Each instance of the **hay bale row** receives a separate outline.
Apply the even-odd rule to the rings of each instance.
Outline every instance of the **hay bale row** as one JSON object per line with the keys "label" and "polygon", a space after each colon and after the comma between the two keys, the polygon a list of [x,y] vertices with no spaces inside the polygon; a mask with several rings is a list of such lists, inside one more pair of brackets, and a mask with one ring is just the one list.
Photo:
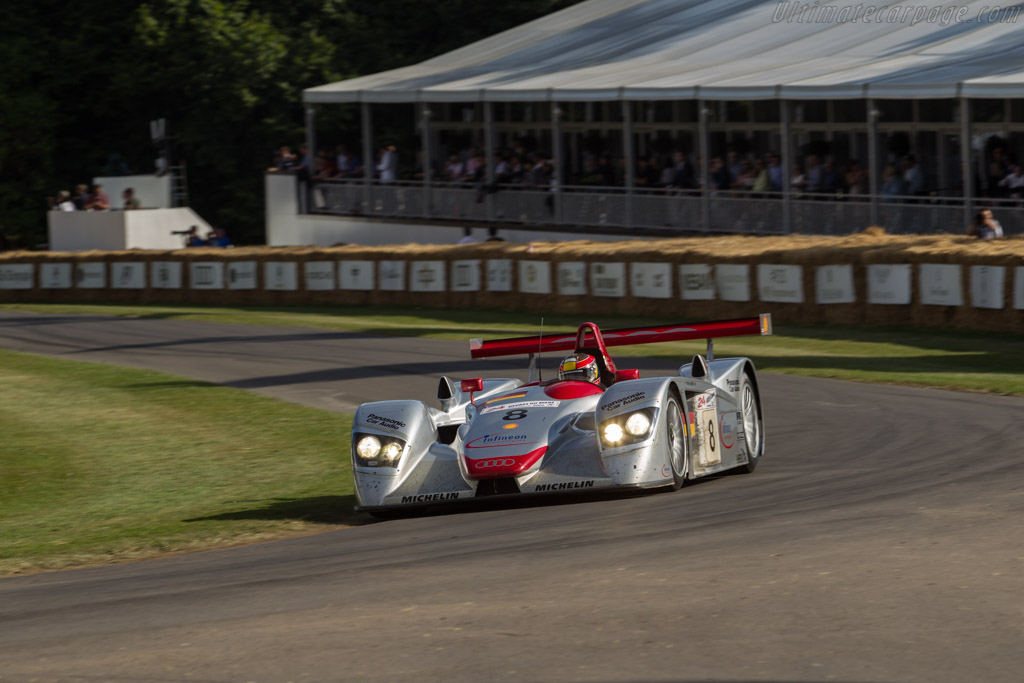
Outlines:
{"label": "hay bale row", "polygon": [[[586,315],[598,312],[681,320],[740,317],[770,311],[778,323],[897,324],[1024,332],[1024,311],[1013,309],[1014,267],[1024,266],[1024,238],[985,242],[958,236],[892,236],[870,229],[864,233],[843,237],[798,236],[778,237],[737,236],[610,242],[576,242],[519,244],[489,243],[452,246],[423,245],[212,249],[206,248],[170,251],[142,251],[51,253],[11,252],[0,254],[0,263],[70,263],[76,271],[88,263],[142,263],[146,270],[145,286],[141,289],[101,288],[42,289],[37,275],[32,289],[0,289],[0,301],[56,301],[271,306],[306,305],[356,305],[470,309],[499,309]],[[749,266],[751,301],[682,300],[678,266],[685,264],[732,264]],[[914,297],[909,305],[868,304],[868,266],[872,264],[911,264]],[[339,262],[366,261],[374,263],[374,290],[308,288],[305,275],[306,263],[333,263],[336,288]],[[963,306],[925,305],[917,292],[921,264],[960,264]],[[770,303],[757,300],[757,265],[778,264],[802,266],[802,303]],[[193,263],[220,264],[227,279],[230,264],[253,262],[256,269],[256,288],[250,289],[197,289],[191,279]],[[970,306],[971,265],[1005,266],[1004,309],[983,309]],[[815,300],[817,267],[851,264],[856,301],[851,304],[818,304]],[[630,294],[630,264],[669,263],[669,298],[644,298]],[[625,296],[615,298],[597,296],[589,274],[594,264],[625,263]],[[550,271],[551,292],[543,294],[523,293],[519,263],[531,260]],[[570,262],[585,264],[585,294],[559,294],[558,265]],[[267,290],[265,267],[268,263],[295,264],[296,290]],[[164,261],[182,263],[181,289],[164,289],[152,286],[152,263]],[[479,261],[479,291],[452,291],[455,261]],[[488,261],[509,261],[510,291],[490,291],[487,286]],[[394,274],[405,281],[397,292],[382,288],[381,262],[397,262]],[[442,291],[414,291],[414,281],[428,287],[442,286]],[[439,272],[430,267],[432,261],[443,264]],[[473,275],[473,269],[465,269],[458,276]]]}

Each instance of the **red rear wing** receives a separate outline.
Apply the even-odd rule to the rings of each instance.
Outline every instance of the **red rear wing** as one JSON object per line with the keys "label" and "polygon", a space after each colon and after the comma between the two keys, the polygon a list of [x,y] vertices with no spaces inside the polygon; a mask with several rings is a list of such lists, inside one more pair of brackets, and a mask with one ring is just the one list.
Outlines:
{"label": "red rear wing", "polygon": [[[606,347],[714,338],[719,337],[772,334],[771,315],[766,313],[756,317],[723,321],[681,324],[611,330],[599,333]],[[584,323],[577,332],[546,335],[542,338],[537,336],[492,340],[470,339],[471,358],[479,358],[575,350],[594,339],[591,325],[595,331],[598,327],[592,323]],[[580,341],[578,346],[578,336],[584,337]]]}

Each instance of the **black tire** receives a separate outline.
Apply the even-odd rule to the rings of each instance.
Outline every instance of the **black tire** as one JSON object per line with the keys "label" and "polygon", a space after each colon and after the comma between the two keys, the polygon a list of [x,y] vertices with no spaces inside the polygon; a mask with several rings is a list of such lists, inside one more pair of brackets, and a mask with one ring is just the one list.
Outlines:
{"label": "black tire", "polygon": [[758,392],[748,370],[745,370],[742,377],[739,393],[739,400],[745,441],[748,451],[747,463],[737,468],[738,473],[752,473],[756,468],[763,454],[765,441],[763,420]]}
{"label": "black tire", "polygon": [[672,489],[677,491],[685,484],[688,478],[688,446],[682,414],[679,401],[674,395],[670,395],[665,402],[665,424],[667,455],[673,478]]}

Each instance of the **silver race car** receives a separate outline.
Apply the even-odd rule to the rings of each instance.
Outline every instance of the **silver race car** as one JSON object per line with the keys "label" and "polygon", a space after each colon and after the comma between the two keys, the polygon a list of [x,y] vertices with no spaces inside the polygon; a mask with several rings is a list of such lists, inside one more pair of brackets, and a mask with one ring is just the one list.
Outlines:
{"label": "silver race car", "polygon": [[[713,359],[714,337],[772,334],[770,314],[747,319],[615,330],[602,333],[594,323],[583,323],[575,334],[469,342],[472,358],[529,354],[530,379],[439,379],[440,410],[415,399],[363,403],[355,414],[351,444],[357,508],[375,512],[406,506],[419,506],[499,495],[541,494],[607,488],[681,487],[687,480],[733,469],[752,472],[764,453],[765,435],[757,377],[752,361],[746,358]],[[637,370],[617,370],[607,347],[707,338],[707,351],[681,366],[677,376],[640,378]],[[538,381],[536,354],[571,350],[572,355],[560,365],[558,380]]]}

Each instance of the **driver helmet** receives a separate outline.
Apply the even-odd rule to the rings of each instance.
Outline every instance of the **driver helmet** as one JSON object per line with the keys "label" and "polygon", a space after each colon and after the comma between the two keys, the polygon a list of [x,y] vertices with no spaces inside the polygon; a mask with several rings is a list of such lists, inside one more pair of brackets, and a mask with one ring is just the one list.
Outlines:
{"label": "driver helmet", "polygon": [[598,384],[600,374],[597,361],[594,356],[584,353],[575,353],[562,360],[559,366],[558,376],[560,380],[578,380]]}

